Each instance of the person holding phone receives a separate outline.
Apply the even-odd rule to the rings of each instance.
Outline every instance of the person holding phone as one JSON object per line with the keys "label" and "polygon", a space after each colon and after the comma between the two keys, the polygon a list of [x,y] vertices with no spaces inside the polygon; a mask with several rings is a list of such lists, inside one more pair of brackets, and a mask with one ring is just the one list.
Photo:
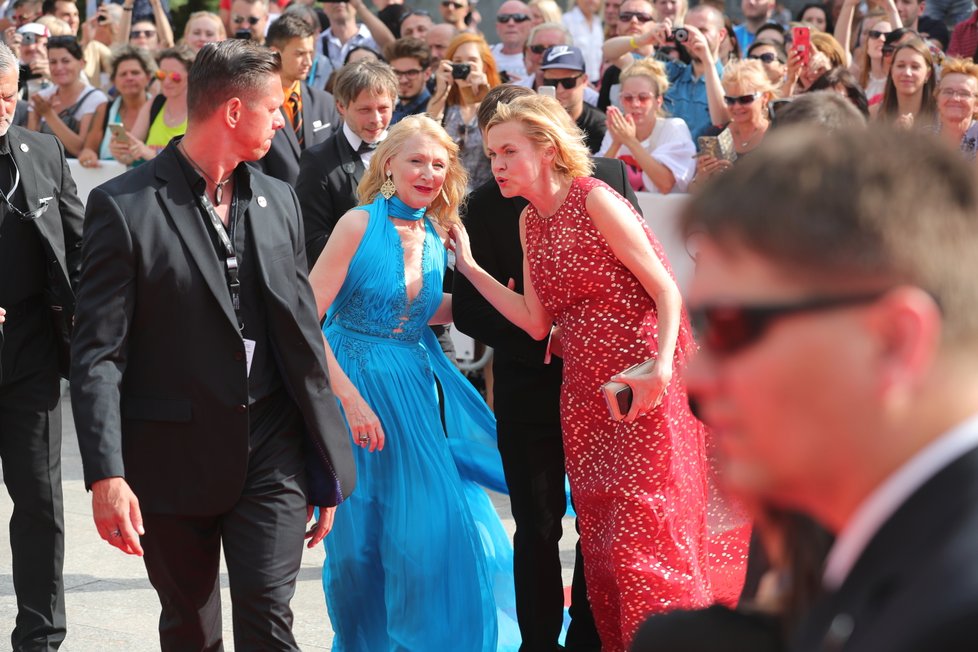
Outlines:
{"label": "person holding phone", "polygon": [[156,65],[145,50],[124,46],[113,58],[111,80],[118,94],[114,100],[99,107],[85,141],[85,147],[78,155],[80,164],[85,167],[99,167],[98,160],[114,160],[111,143],[114,136],[121,141],[129,139],[118,137],[134,129],[143,106],[150,101],[151,95],[148,91],[149,84],[155,77]]}
{"label": "person holding phone", "polygon": [[[466,231],[457,225],[452,230],[457,269],[498,311],[537,340],[547,338],[556,323],[564,362],[561,395],[561,417],[566,463],[579,520],[588,592],[604,652],[625,651],[639,623],[650,613],[710,605],[714,600],[707,549],[707,501],[708,469],[704,427],[691,413],[680,375],[696,346],[664,251],[647,225],[624,198],[591,175],[594,167],[580,131],[557,101],[537,94],[499,105],[486,130],[493,174],[504,197],[520,196],[530,201],[519,219],[526,275],[522,295],[501,284],[475,262]],[[624,420],[613,420],[599,388],[611,379],[627,382],[635,396]],[[657,359],[650,373],[625,378],[619,372],[651,358]]]}
{"label": "person holding phone", "polygon": [[168,145],[172,138],[183,135],[187,128],[187,84],[189,72],[196,56],[189,46],[183,45],[162,51],[158,58],[158,67],[154,74],[160,82],[161,93],[150,102],[144,103],[132,129],[126,132],[125,138],[113,137],[110,142],[110,151],[115,159],[127,165],[138,165],[153,158]]}
{"label": "person holding phone", "polygon": [[441,123],[460,147],[460,158],[469,175],[469,190],[479,187],[493,176],[483,146],[482,134],[478,127],[477,114],[480,103],[488,91],[501,83],[494,58],[487,43],[481,36],[464,32],[453,39],[436,72],[436,88],[428,105],[428,114]]}

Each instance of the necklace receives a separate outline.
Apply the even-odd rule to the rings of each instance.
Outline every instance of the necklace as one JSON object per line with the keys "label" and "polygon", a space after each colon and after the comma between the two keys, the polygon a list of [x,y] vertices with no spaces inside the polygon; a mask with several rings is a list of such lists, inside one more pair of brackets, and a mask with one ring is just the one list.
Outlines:
{"label": "necklace", "polygon": [[758,135],[759,134],[764,132],[760,127],[755,127],[750,137],[744,140],[740,140],[740,145],[741,149],[747,148]]}
{"label": "necklace", "polygon": [[209,182],[215,185],[214,197],[216,206],[222,205],[223,193],[223,188],[231,179],[233,175],[233,169],[224,180],[219,182],[215,180],[195,162],[189,154],[181,141],[178,146],[193,168],[206,178]]}

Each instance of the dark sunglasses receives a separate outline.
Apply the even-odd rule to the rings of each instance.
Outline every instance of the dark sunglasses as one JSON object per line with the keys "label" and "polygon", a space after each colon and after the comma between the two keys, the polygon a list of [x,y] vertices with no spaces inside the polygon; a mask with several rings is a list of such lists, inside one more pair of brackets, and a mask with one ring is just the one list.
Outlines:
{"label": "dark sunglasses", "polygon": [[512,22],[519,23],[523,23],[531,20],[530,15],[519,13],[514,14],[498,14],[496,18],[497,22],[502,23]]}
{"label": "dark sunglasses", "polygon": [[690,319],[699,344],[714,354],[731,355],[758,342],[773,323],[784,317],[800,314],[844,308],[874,302],[884,295],[885,291],[875,293],[833,297],[817,297],[790,303],[748,306],[740,305],[710,305],[690,309]]}
{"label": "dark sunglasses", "polygon": [[548,46],[539,44],[535,45],[528,46],[528,49],[533,53],[538,55],[542,55],[548,48]]}
{"label": "dark sunglasses", "polygon": [[760,94],[755,92],[755,93],[739,96],[728,96],[724,95],[723,100],[727,106],[732,106],[738,104],[744,106],[752,104]]}
{"label": "dark sunglasses", "polygon": [[909,33],[915,33],[911,29],[905,28],[902,27],[889,32],[885,35],[885,44],[894,44],[898,41],[904,36]]}
{"label": "dark sunglasses", "polygon": [[239,24],[247,22],[249,25],[253,26],[257,24],[261,19],[255,16],[248,16],[234,15],[232,19],[233,24]]}
{"label": "dark sunglasses", "polygon": [[754,54],[748,55],[748,59],[759,60],[765,64],[769,65],[776,61],[783,62],[775,53],[764,53],[760,54]]}
{"label": "dark sunglasses", "polygon": [[130,39],[137,38],[150,38],[156,35],[156,30],[148,30],[132,30],[130,33]]}
{"label": "dark sunglasses", "polygon": [[872,40],[878,39],[882,37],[886,37],[890,32],[886,32],[877,30],[867,30],[867,36]]}
{"label": "dark sunglasses", "polygon": [[629,12],[621,12],[619,15],[619,21],[623,23],[631,22],[634,19],[643,24],[653,21],[654,17],[648,13],[627,11]]}
{"label": "dark sunglasses", "polygon": [[465,8],[463,4],[449,0],[443,0],[440,6],[448,8],[450,7],[456,9],[460,9]]}
{"label": "dark sunglasses", "polygon": [[573,89],[577,84],[577,80],[585,73],[581,73],[575,76],[551,79],[544,79],[541,83],[542,86],[548,86],[555,87],[560,86],[567,90]]}

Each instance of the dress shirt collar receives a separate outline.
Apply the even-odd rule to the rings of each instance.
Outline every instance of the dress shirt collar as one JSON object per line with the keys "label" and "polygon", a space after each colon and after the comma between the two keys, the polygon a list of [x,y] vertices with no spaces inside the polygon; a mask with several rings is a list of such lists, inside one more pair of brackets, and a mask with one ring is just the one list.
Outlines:
{"label": "dress shirt collar", "polygon": [[[360,147],[363,141],[359,136],[355,134],[344,120],[343,129],[343,133],[355,154]],[[368,167],[373,154],[373,150],[360,155],[364,167]],[[378,144],[384,140],[388,135],[388,131],[385,130],[377,140]]]}
{"label": "dress shirt collar", "polygon": [[978,414],[967,419],[926,446],[877,487],[860,505],[839,533],[826,561],[822,584],[829,590],[834,591],[840,588],[873,537],[891,516],[923,485],[955,460],[978,446]]}
{"label": "dress shirt collar", "polygon": [[294,91],[301,96],[301,80],[296,80],[291,86],[287,87],[283,87],[283,90],[286,101]]}

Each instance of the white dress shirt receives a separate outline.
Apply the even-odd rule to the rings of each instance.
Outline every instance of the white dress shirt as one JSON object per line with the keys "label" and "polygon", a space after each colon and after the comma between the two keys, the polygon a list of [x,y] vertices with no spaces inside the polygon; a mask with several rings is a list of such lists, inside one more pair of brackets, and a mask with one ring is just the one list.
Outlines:
{"label": "white dress shirt", "polygon": [[581,9],[575,6],[573,9],[563,14],[563,22],[573,40],[573,45],[581,49],[586,60],[586,71],[591,82],[596,83],[601,80],[602,49],[604,41],[604,32],[601,17],[597,14],[593,16],[589,25]]}
{"label": "white dress shirt", "polygon": [[[355,134],[349,126],[344,121],[343,128],[344,135],[355,152],[359,149],[363,141],[359,136]],[[360,154],[360,157],[365,169],[369,167],[370,161],[374,153],[375,149],[370,149],[365,152]],[[377,144],[383,141],[389,133],[385,130],[377,140]]]}

